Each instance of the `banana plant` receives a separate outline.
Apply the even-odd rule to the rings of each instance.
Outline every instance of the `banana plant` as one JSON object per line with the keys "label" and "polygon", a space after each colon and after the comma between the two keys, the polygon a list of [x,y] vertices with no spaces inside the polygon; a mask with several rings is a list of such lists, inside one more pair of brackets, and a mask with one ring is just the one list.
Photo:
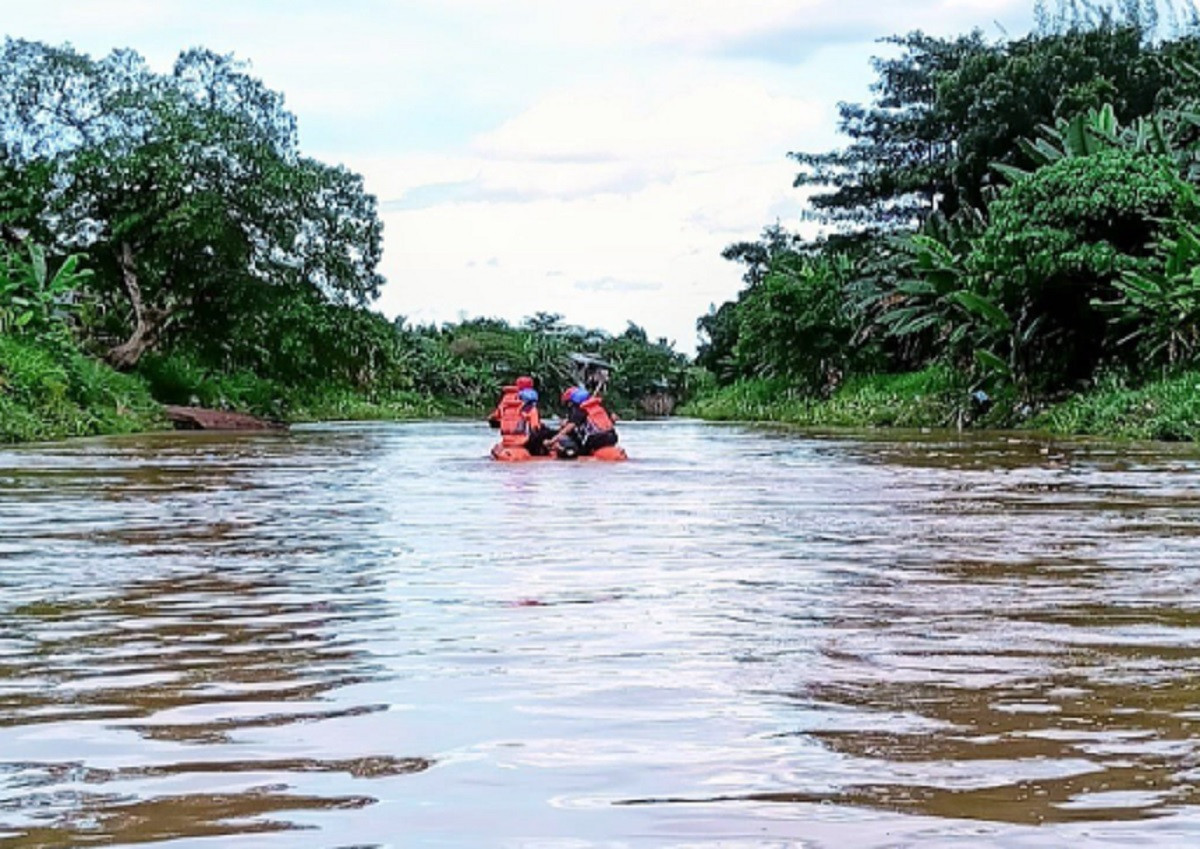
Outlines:
{"label": "banana plant", "polygon": [[71,316],[75,310],[75,295],[91,274],[90,270],[79,268],[79,255],[70,256],[50,275],[44,249],[38,245],[27,242],[25,255],[11,248],[4,248],[0,258],[0,332],[29,334],[45,338],[61,336],[66,330]]}
{"label": "banana plant", "polygon": [[1200,233],[1190,227],[1183,227],[1176,238],[1163,239],[1161,247],[1165,260],[1161,271],[1129,271],[1113,282],[1121,297],[1109,302],[1094,300],[1093,304],[1111,314],[1113,323],[1123,335],[1118,340],[1119,345],[1135,345],[1148,362],[1165,362],[1168,368],[1193,360],[1200,349]]}
{"label": "banana plant", "polygon": [[987,335],[995,331],[1007,332],[1012,327],[1009,317],[985,295],[973,290],[971,280],[965,269],[965,259],[971,248],[972,239],[983,228],[983,218],[977,210],[968,209],[951,219],[932,216],[923,232],[897,241],[896,246],[901,256],[902,277],[885,299],[886,303],[879,320],[892,336],[901,337],[919,333],[940,326],[951,348],[957,347],[971,336]]}
{"label": "banana plant", "polygon": [[1087,156],[1125,144],[1112,104],[1105,104],[1099,109],[1090,109],[1085,113],[1080,113],[1069,119],[1059,119],[1055,126],[1043,125],[1039,127],[1039,137],[1034,139],[1021,138],[1016,142],[1033,166],[1031,171],[1004,163],[996,162],[991,163],[992,168],[1011,182],[1017,182],[1029,176],[1033,170],[1066,158]]}
{"label": "banana plant", "polygon": [[967,270],[966,259],[971,250],[973,239],[984,227],[982,215],[974,210],[968,210],[951,220],[932,218],[922,233],[901,241],[898,246],[903,256],[903,276],[890,291],[878,320],[890,336],[902,338],[933,331],[938,335],[938,348],[955,359],[970,358],[980,384],[1014,383],[1020,380],[1018,355],[1036,328],[1022,327],[981,286],[981,281]]}
{"label": "banana plant", "polygon": [[1018,145],[1032,166],[1029,170],[1005,163],[993,162],[990,166],[1011,183],[1019,182],[1039,168],[1068,158],[1089,156],[1107,150],[1118,148],[1169,158],[1175,161],[1182,171],[1190,172],[1194,167],[1195,152],[1179,144],[1177,140],[1184,131],[1193,132],[1200,126],[1200,114],[1185,110],[1164,110],[1137,119],[1128,127],[1121,128],[1111,104],[1105,104],[1099,109],[1090,109],[1069,119],[1060,119],[1054,126],[1042,125],[1036,139],[1018,139]]}

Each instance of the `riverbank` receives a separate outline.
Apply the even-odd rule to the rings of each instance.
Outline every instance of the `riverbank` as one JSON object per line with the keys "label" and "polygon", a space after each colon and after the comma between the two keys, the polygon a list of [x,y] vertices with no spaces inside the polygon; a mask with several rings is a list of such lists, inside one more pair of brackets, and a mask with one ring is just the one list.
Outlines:
{"label": "riverbank", "polygon": [[746,380],[714,391],[686,404],[680,414],[711,421],[774,422],[807,427],[882,428],[947,428],[981,426],[1039,430],[1063,436],[1095,436],[1118,439],[1168,441],[1200,441],[1200,372],[1190,371],[1135,387],[1116,377],[1106,378],[1090,389],[1040,409],[997,405],[985,406],[972,401],[966,382],[946,369],[935,367],[909,374],[861,376],[848,379],[827,399],[805,398],[792,391],[784,381]]}
{"label": "riverbank", "polygon": [[164,410],[167,405],[187,405],[239,412],[288,423],[330,420],[408,420],[462,416],[475,413],[452,400],[438,400],[412,391],[370,396],[341,387],[295,389],[250,375],[218,375],[195,371],[186,374],[151,361],[143,373],[124,374],[72,348],[0,334],[0,444],[165,430],[173,427]]}
{"label": "riverbank", "polygon": [[1200,371],[1186,371],[1175,376],[1133,387],[1116,378],[1105,379],[1089,391],[1079,394],[1036,415],[1030,422],[1031,426],[1059,434],[1092,435],[1123,439],[1200,442]]}
{"label": "riverbank", "polygon": [[[11,443],[170,429],[163,405],[189,405],[237,411],[288,423],[361,420],[400,421],[481,417],[479,406],[405,390],[372,395],[344,387],[293,388],[249,374],[222,375],[182,368],[176,360],[149,361],[139,374],[123,374],[74,350],[0,335],[0,442]],[[1112,376],[1087,391],[1037,411],[998,404],[986,409],[971,403],[969,388],[961,377],[944,368],[934,367],[916,373],[851,377],[828,399],[805,398],[781,380],[747,380],[709,392],[681,407],[680,414],[711,421],[773,422],[806,427],[871,428],[950,428],[975,426],[1035,429],[1063,436],[1086,435],[1130,440],[1200,441],[1200,372],[1189,372],[1134,387]]]}
{"label": "riverbank", "polygon": [[683,415],[713,421],[773,422],[816,427],[896,427],[909,428],[954,426],[956,397],[961,389],[949,373],[938,368],[910,374],[850,377],[830,398],[824,400],[805,397],[782,380],[744,380],[713,391],[687,403],[679,412]]}

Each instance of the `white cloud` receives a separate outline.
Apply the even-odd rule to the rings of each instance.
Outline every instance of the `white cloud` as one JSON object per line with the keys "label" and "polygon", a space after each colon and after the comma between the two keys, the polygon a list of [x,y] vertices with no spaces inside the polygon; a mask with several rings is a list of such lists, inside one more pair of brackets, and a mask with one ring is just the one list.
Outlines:
{"label": "white cloud", "polygon": [[574,47],[602,47],[617,51],[670,47],[693,51],[711,50],[729,42],[772,32],[809,33],[827,36],[830,32],[857,33],[858,38],[868,40],[916,26],[931,32],[958,31],[976,26],[989,26],[995,16],[1028,18],[1033,4],[1027,0],[927,0],[897,4],[880,3],[876,0],[742,0],[736,4],[726,0],[589,0],[565,3],[560,0],[507,0],[502,5],[491,0],[442,0],[441,5],[476,23],[483,30],[509,41],[541,43],[549,38]]}
{"label": "white cloud", "polygon": [[519,319],[540,310],[562,312],[573,322],[620,330],[628,319],[645,325],[652,334],[670,336],[689,349],[694,339],[694,322],[711,304],[736,292],[737,271],[718,255],[729,241],[756,234],[773,204],[799,204],[788,189],[792,168],[783,160],[773,165],[748,166],[721,172],[682,174],[629,195],[612,194],[528,202],[469,202],[385,214],[387,249],[384,269],[393,283],[384,295],[385,307],[420,321],[456,320],[458,304],[469,313]]}
{"label": "white cloud", "polygon": [[762,159],[765,151],[814,128],[821,115],[821,104],[815,98],[773,93],[763,81],[741,75],[719,73],[709,66],[691,65],[670,69],[647,81],[625,73],[596,85],[555,92],[477,141],[473,147],[488,156],[587,163],[617,158],[695,161]]}

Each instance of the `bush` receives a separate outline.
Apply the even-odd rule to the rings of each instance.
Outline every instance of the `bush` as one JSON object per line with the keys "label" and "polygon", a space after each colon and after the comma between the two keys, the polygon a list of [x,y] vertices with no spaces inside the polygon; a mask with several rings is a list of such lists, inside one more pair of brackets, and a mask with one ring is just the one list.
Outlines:
{"label": "bush", "polygon": [[153,400],[145,383],[136,377],[119,373],[74,351],[0,334],[0,442],[42,440],[111,433],[126,433],[163,427],[161,409]]}
{"label": "bush", "polygon": [[1094,388],[1046,410],[1031,422],[1031,426],[1057,433],[1113,436],[1122,438],[1171,441],[1195,441],[1200,439],[1200,372],[1189,371],[1135,388],[1129,386],[1122,376],[1109,375],[1098,381]]}
{"label": "bush", "polygon": [[196,358],[180,353],[164,355],[145,355],[139,364],[138,373],[146,380],[154,397],[162,403],[199,406],[217,409],[236,409],[281,419],[287,412],[287,393],[282,386],[243,370],[225,374],[203,366]]}
{"label": "bush", "polygon": [[779,422],[816,427],[942,427],[956,425],[966,413],[967,385],[946,368],[932,367],[923,371],[908,374],[859,376],[850,378],[827,400],[817,400],[806,397],[806,391],[779,380],[744,380],[687,404],[681,413],[710,420]]}

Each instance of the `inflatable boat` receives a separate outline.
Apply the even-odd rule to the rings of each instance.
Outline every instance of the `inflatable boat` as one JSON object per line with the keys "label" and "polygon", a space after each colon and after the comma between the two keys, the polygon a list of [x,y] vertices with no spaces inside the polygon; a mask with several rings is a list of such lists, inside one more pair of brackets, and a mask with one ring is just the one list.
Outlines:
{"label": "inflatable boat", "polygon": [[497,442],[491,449],[491,455],[494,460],[502,462],[522,462],[556,460],[560,459],[584,462],[594,461],[605,462],[620,462],[629,459],[623,447],[618,446],[609,446],[598,449],[591,454],[570,458],[559,458],[555,453],[547,456],[533,455],[523,447],[515,446],[507,446]]}

